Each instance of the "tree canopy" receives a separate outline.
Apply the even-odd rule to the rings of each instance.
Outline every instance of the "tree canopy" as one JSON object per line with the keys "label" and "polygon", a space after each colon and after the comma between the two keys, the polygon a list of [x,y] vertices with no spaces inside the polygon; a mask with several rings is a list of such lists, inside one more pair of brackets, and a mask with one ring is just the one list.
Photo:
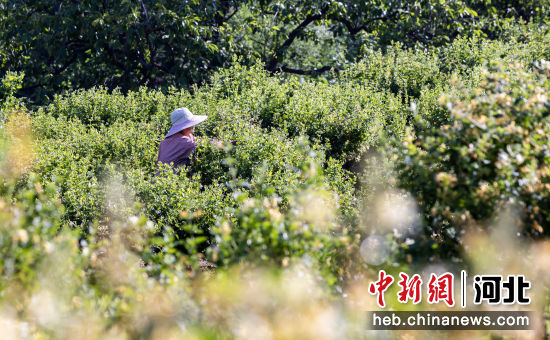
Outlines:
{"label": "tree canopy", "polygon": [[144,86],[152,88],[183,87],[202,83],[214,70],[228,66],[236,57],[249,64],[260,60],[268,71],[308,75],[317,75],[332,69],[340,70],[347,63],[363,56],[367,48],[383,48],[394,41],[409,46],[417,44],[438,46],[450,42],[459,34],[493,37],[507,21],[518,18],[525,20],[546,20],[549,1],[507,1],[473,0],[450,1],[442,0],[405,1],[395,0],[343,1],[326,0],[313,2],[300,0],[273,1],[263,0],[236,1],[232,0],[153,1],[149,0],[54,1],[4,0],[0,2],[0,66],[3,72],[16,71],[25,73],[24,84],[19,94],[38,101],[66,89],[91,87],[97,85],[128,90]]}

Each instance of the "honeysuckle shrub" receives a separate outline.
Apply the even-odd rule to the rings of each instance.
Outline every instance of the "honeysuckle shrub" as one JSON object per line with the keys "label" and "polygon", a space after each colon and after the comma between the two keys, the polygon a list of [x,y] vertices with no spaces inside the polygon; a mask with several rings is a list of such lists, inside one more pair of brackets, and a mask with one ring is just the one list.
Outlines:
{"label": "honeysuckle shrub", "polygon": [[397,134],[402,131],[407,113],[406,107],[402,106],[398,97],[392,94],[374,90],[372,86],[342,82],[331,84],[310,80],[301,83],[295,79],[284,81],[269,75],[258,66],[247,68],[237,66],[221,72],[214,77],[209,85],[196,90],[194,94],[173,89],[165,94],[143,88],[138,92],[132,92],[124,95],[115,90],[110,94],[103,88],[76,91],[63,96],[56,96],[51,104],[39,110],[39,114],[54,117],[80,120],[87,128],[103,129],[118,124],[128,124],[130,129],[140,125],[140,131],[145,128],[158,138],[170,127],[169,114],[175,107],[186,106],[196,113],[205,114],[211,118],[199,128],[209,137],[220,136],[225,129],[232,129],[235,120],[243,120],[259,125],[264,129],[284,131],[289,138],[307,134],[311,142],[324,145],[328,156],[344,160],[358,156],[361,151],[377,143],[381,133]]}
{"label": "honeysuckle shrub", "polygon": [[475,73],[478,68],[486,67],[490,62],[517,60],[519,56],[518,53],[525,47],[521,44],[513,43],[509,41],[497,40],[489,40],[478,37],[460,37],[453,42],[449,47],[441,50],[439,56],[439,63],[441,71],[446,74],[450,74],[455,73],[464,76],[469,76]]}
{"label": "honeysuckle shrub", "polygon": [[[216,73],[207,85],[190,91],[173,89],[163,92],[145,89],[124,94],[117,90],[109,92],[101,88],[76,91],[56,96],[52,103],[33,112],[33,133],[36,138],[34,168],[46,183],[57,182],[59,189],[59,196],[65,208],[63,217],[70,225],[83,227],[101,221],[108,212],[107,182],[115,173],[143,206],[143,213],[157,223],[156,227],[195,230],[191,234],[210,235],[207,242],[211,241],[211,225],[228,209],[236,209],[235,192],[242,191],[261,201],[269,187],[280,199],[280,206],[285,209],[302,182],[300,165],[309,159],[318,162],[323,169],[323,180],[329,190],[338,194],[338,216],[346,228],[357,229],[359,221],[356,187],[363,185],[342,167],[358,171],[353,165],[367,152],[384,144],[388,138],[400,138],[407,135],[406,126],[412,126],[416,134],[423,135],[452,121],[449,108],[439,103],[440,96],[455,94],[454,82],[461,82],[465,89],[478,86],[482,78],[481,70],[491,60],[526,60],[542,53],[532,42],[545,40],[543,32],[531,33],[520,30],[509,34],[515,38],[505,42],[459,38],[447,48],[430,50],[404,49],[396,43],[384,52],[370,51],[367,58],[341,72],[332,82],[273,76],[265,72],[260,65],[250,67],[234,66]],[[185,176],[155,179],[158,144],[170,126],[169,117],[172,109],[185,105],[195,113],[208,115],[209,119],[195,129],[200,141],[191,165],[184,170]],[[194,211],[202,211],[201,216],[184,219],[187,204]]]}
{"label": "honeysuckle shrub", "polygon": [[[508,42],[492,42],[481,39],[458,39],[448,48],[437,50],[404,49],[397,45],[390,46],[386,52],[369,51],[369,57],[341,72],[334,81],[285,79],[267,74],[260,66],[244,67],[238,65],[216,73],[206,86],[189,91],[172,89],[164,93],[145,89],[124,94],[116,90],[110,93],[101,88],[76,91],[55,97],[51,104],[33,112],[33,131],[37,141],[34,168],[47,182],[58,182],[61,201],[65,207],[64,220],[81,227],[102,219],[107,212],[106,181],[115,173],[133,190],[150,218],[163,227],[193,226],[204,233],[226,207],[235,208],[234,191],[242,190],[252,197],[267,195],[262,186],[270,188],[280,197],[282,207],[287,207],[289,199],[301,183],[300,166],[312,150],[315,159],[324,169],[323,179],[331,191],[337,193],[340,218],[348,225],[357,227],[358,215],[353,175],[341,169],[371,149],[382,145],[387,137],[401,138],[407,125],[413,126],[419,135],[450,122],[449,107],[439,104],[439,97],[455,93],[453,81],[461,81],[467,89],[480,83],[482,69],[491,59],[522,60],[544,52],[524,46],[532,46],[531,41],[545,39],[543,34],[524,34],[521,30],[510,35],[526,37]],[[191,165],[183,171],[189,175],[161,181],[154,178],[158,145],[170,125],[169,114],[177,106],[187,106],[195,113],[208,115],[210,119],[196,128],[200,141]],[[195,210],[202,210],[204,215],[190,222],[179,215],[187,203]],[[195,192],[194,201],[170,199]],[[178,184],[185,188],[177,195]],[[214,208],[216,201],[221,202],[219,209]],[[156,190],[162,197],[153,195]]]}
{"label": "honeysuckle shrub", "polygon": [[68,270],[60,275],[59,279],[79,281],[83,277],[77,270],[80,260],[78,245],[78,234],[63,225],[64,206],[60,200],[56,183],[45,183],[31,168],[33,153],[29,114],[21,107],[13,106],[5,111],[5,118],[0,126],[0,295],[14,303],[12,294],[25,290],[32,291],[39,283],[41,267],[45,264],[45,259],[55,251],[61,250],[75,256],[67,259]]}
{"label": "honeysuckle shrub", "polygon": [[456,250],[467,227],[475,224],[488,225],[501,210],[511,206],[518,210],[518,217],[523,223],[523,234],[534,237],[547,236],[550,217],[549,165],[550,161],[550,105],[547,97],[550,86],[550,64],[546,61],[540,61],[531,69],[520,63],[511,66],[502,64],[493,65],[485,72],[479,88],[474,89],[464,88],[456,95],[441,97],[441,103],[450,109],[451,117],[449,123],[438,128],[428,129],[415,136],[412,133],[403,140],[401,148],[395,151],[404,154],[397,160],[397,170],[400,186],[412,193],[424,213],[427,233]]}
{"label": "honeysuckle shrub", "polygon": [[[0,281],[0,290],[4,289],[9,281],[17,282],[26,287],[37,279],[37,272],[41,262],[42,254],[52,252],[55,247],[76,247],[76,237],[68,230],[62,237],[54,238],[60,233],[63,208],[57,196],[55,184],[43,186],[37,176],[31,174],[17,183],[12,179],[3,181],[0,203],[0,217],[1,221],[0,234],[1,249],[0,254],[0,273],[2,277]],[[70,277],[73,273],[67,273]]]}
{"label": "honeysuckle shrub", "polygon": [[[165,94],[144,89],[126,95],[116,91],[109,93],[102,88],[75,92],[56,97],[51,104],[36,111],[33,120],[33,132],[40,141],[36,146],[39,156],[35,160],[35,169],[50,181],[60,178],[61,198],[66,207],[66,219],[77,225],[84,225],[100,218],[105,212],[105,194],[101,184],[105,177],[105,169],[114,164],[123,173],[129,169],[142,171],[144,178],[150,178],[156,171],[156,157],[159,143],[170,125],[169,114],[177,106],[188,106],[196,113],[206,114],[211,118],[197,128],[197,135],[201,139],[192,164],[186,171],[192,174],[200,174],[194,180],[204,186],[223,185],[237,178],[245,188],[256,188],[255,183],[260,181],[275,188],[284,201],[299,179],[296,169],[304,157],[309,157],[298,141],[301,135],[307,136],[314,150],[323,151],[317,154],[320,162],[327,170],[327,179],[340,196],[340,203],[348,221],[354,221],[352,174],[338,170],[349,157],[356,158],[365,150],[377,143],[382,135],[396,133],[404,129],[403,107],[396,97],[373,91],[365,86],[348,86],[344,84],[325,84],[312,81],[302,85],[298,81],[285,83],[260,71],[258,67],[247,69],[236,66],[231,70],[220,72],[210,85],[191,94],[185,91],[172,90]],[[220,140],[209,144],[212,136]],[[165,217],[173,222],[178,218]]]}
{"label": "honeysuckle shrub", "polygon": [[12,110],[18,108],[25,107],[22,99],[15,96],[16,92],[22,88],[24,74],[20,72],[13,72],[9,71],[5,73],[0,81],[0,117],[3,121],[6,118],[6,114]]}
{"label": "honeysuckle shrub", "polygon": [[340,226],[331,214],[335,214],[331,195],[326,192],[311,190],[300,194],[292,198],[296,201],[289,210],[280,208],[280,197],[276,195],[262,198],[247,198],[238,195],[239,207],[231,211],[232,218],[221,218],[214,228],[214,246],[208,249],[209,257],[225,266],[245,262],[255,266],[289,266],[299,258],[306,259],[311,267],[321,271],[330,286],[344,280],[347,273],[344,269],[348,264],[354,249],[358,248],[357,239]]}
{"label": "honeysuckle shrub", "polygon": [[[159,234],[171,234],[172,243],[178,250],[191,255],[212,245],[212,226],[231,209],[236,208],[235,191],[244,192],[250,197],[261,197],[274,194],[281,198],[282,209],[288,209],[288,200],[303,184],[304,165],[314,161],[323,165],[326,171],[318,170],[327,191],[335,192],[338,220],[347,228],[355,228],[357,214],[353,192],[353,175],[342,170],[342,161],[326,157],[323,144],[311,145],[307,138],[291,137],[284,131],[277,129],[267,130],[239,116],[221,122],[198,127],[197,131],[199,142],[191,165],[184,168],[179,175],[168,169],[161,170],[158,177],[156,160],[158,145],[169,125],[169,112],[146,118],[138,112],[141,106],[131,106],[137,119],[121,118],[114,113],[105,113],[118,106],[109,106],[106,96],[112,96],[117,101],[133,100],[135,95],[107,94],[99,90],[91,90],[98,93],[97,104],[106,122],[93,118],[97,114],[85,104],[91,94],[83,92],[77,93],[65,103],[58,97],[56,104],[33,113],[33,131],[37,141],[35,148],[37,156],[33,163],[34,169],[42,175],[45,183],[56,182],[59,188],[59,197],[65,208],[63,219],[68,225],[79,228],[86,234],[90,226],[106,224],[114,205],[121,215],[126,206],[112,203],[112,192],[110,188],[113,178],[122,183],[121,190],[127,190],[132,199],[141,205],[139,212],[150,218]],[[89,113],[72,116],[78,104]],[[210,140],[208,128],[216,129],[215,140]],[[140,95],[147,96],[145,91]]]}
{"label": "honeysuckle shrub", "polygon": [[530,23],[525,25],[508,25],[506,29],[502,33],[499,40],[507,41],[511,45],[516,44],[522,47],[518,50],[514,49],[514,55],[519,58],[529,67],[533,67],[535,62],[542,59],[546,60],[550,60],[550,27],[547,25],[538,25],[534,23]]}
{"label": "honeysuckle shrub", "polygon": [[143,205],[142,211],[155,223],[155,227],[162,233],[172,233],[178,248],[190,254],[197,252],[197,247],[201,250],[210,245],[211,229],[219,215],[223,212],[225,207],[232,205],[232,198],[227,193],[227,188],[217,183],[206,186],[202,186],[198,178],[188,178],[186,173],[176,174],[169,168],[162,167],[159,175],[155,177],[146,176],[142,170],[135,169],[126,173],[126,183],[136,200]]}
{"label": "honeysuckle shrub", "polygon": [[[221,265],[228,266],[245,262],[255,266],[281,266],[286,267],[292,264],[298,259],[307,261],[308,265],[323,274],[324,278],[329,285],[343,284],[344,277],[350,274],[343,268],[350,267],[354,253],[357,249],[359,240],[355,224],[345,219],[357,217],[357,211],[346,211],[351,204],[342,201],[342,197],[333,188],[338,184],[351,191],[350,182],[335,183],[328,178],[334,175],[320,166],[320,158],[315,157],[318,152],[304,147],[310,157],[304,157],[295,170],[299,177],[282,197],[274,185],[261,181],[253,183],[257,190],[256,194],[237,188],[233,192],[235,205],[228,208],[216,222],[212,229],[214,237],[213,246],[208,249],[209,257]],[[344,198],[353,200],[353,196]]]}
{"label": "honeysuckle shrub", "polygon": [[[67,206],[68,218],[78,224],[87,223],[102,216],[104,196],[100,183],[108,177],[104,172],[109,165],[116,165],[120,171],[141,170],[146,178],[151,178],[156,172],[156,156],[162,135],[156,135],[150,124],[143,122],[130,123],[121,121],[102,128],[89,127],[74,119],[55,118],[43,113],[38,113],[34,119],[34,131],[37,136],[43,136],[36,146],[37,151],[41,156],[35,160],[35,167],[48,180],[62,179],[60,185],[63,199]],[[274,185],[283,197],[297,179],[295,167],[308,154],[301,151],[302,146],[296,138],[288,139],[285,134],[278,131],[266,132],[254,125],[239,119],[217,136],[221,141],[210,142],[206,135],[200,143],[191,166],[183,172],[200,175],[196,180],[198,185],[218,185],[238,177],[246,187],[261,177],[262,182]],[[351,176],[345,172],[330,171],[335,188],[343,195],[351,196],[351,191],[345,190],[350,186],[341,184],[351,181]],[[327,167],[332,169],[337,168],[339,163],[335,161],[327,161]],[[234,142],[234,147],[229,141]]]}
{"label": "honeysuckle shrub", "polygon": [[56,95],[52,101],[42,109],[49,115],[56,118],[60,117],[75,118],[79,120],[87,126],[96,127],[110,125],[116,121],[153,122],[163,124],[162,128],[170,125],[169,121],[157,121],[156,117],[163,117],[183,102],[188,101],[191,96],[189,92],[172,89],[165,94],[159,91],[150,90],[144,87],[137,91],[131,91],[124,94],[117,89],[110,92],[102,87],[96,87],[86,90],[76,90],[63,95]]}
{"label": "honeysuckle shrub", "polygon": [[398,43],[389,46],[384,53],[379,50],[369,50],[365,51],[365,56],[360,61],[344,70],[339,77],[344,82],[350,82],[362,84],[367,84],[381,92],[389,92],[399,96],[403,100],[409,98],[417,98],[420,96],[422,89],[435,87],[444,79],[445,73],[440,73],[440,67],[438,58],[434,53],[421,48],[405,49]]}
{"label": "honeysuckle shrub", "polygon": [[[73,333],[77,329],[83,327],[94,332],[102,332],[116,324],[123,327],[128,334],[136,334],[135,322],[127,319],[132,312],[136,311],[143,296],[155,291],[157,298],[173,288],[181,299],[179,306],[192,321],[199,323],[192,315],[194,301],[186,294],[186,288],[179,283],[188,277],[188,267],[193,263],[171,246],[175,244],[170,238],[170,234],[155,236],[153,224],[143,216],[118,217],[104,223],[92,226],[89,237],[84,238],[75,230],[63,222],[64,207],[58,196],[58,189],[55,183],[42,184],[43,180],[32,172],[22,176],[12,173],[3,172],[0,196],[0,307],[9,323],[3,330],[5,336],[12,338],[20,336],[20,332],[11,325],[23,325],[14,319],[13,312],[18,312],[21,322],[25,319],[31,333],[43,337]],[[10,158],[3,157],[0,161],[0,168],[9,167]]]}
{"label": "honeysuckle shrub", "polygon": [[[368,58],[336,75],[332,81],[280,77],[267,74],[259,67],[235,67],[217,72],[208,85],[188,91],[173,89],[166,91],[109,92],[101,88],[75,91],[55,97],[49,105],[27,113],[14,97],[0,104],[5,110],[0,126],[0,317],[5,338],[15,326],[37,337],[168,337],[175,328],[190,337],[238,337],[251,324],[265,325],[289,338],[301,337],[283,330],[299,319],[316,338],[327,329],[342,329],[364,310],[366,280],[380,268],[409,272],[433,264],[454,268],[479,253],[461,248],[463,233],[471,227],[486,227],[503,208],[514,206],[524,236],[545,238],[549,232],[549,74],[548,61],[547,27],[536,30],[517,28],[500,41],[457,38],[452,45],[436,50],[389,48],[387,52],[368,51]],[[156,177],[158,145],[169,127],[169,112],[182,105],[210,118],[195,130],[200,140],[192,163],[177,174],[166,166]],[[548,277],[545,262],[547,244],[528,245],[524,242],[512,252],[529,250],[519,263],[534,261],[542,282]],[[386,249],[359,247],[369,236],[389,242]],[[365,164],[363,172],[346,172],[347,163],[360,157]],[[400,142],[394,149],[381,147],[379,157],[368,157],[391,136]],[[200,274],[199,257],[218,265],[213,273]],[[325,326],[328,314],[333,323],[319,331],[319,319]],[[362,319],[352,329],[364,327]],[[9,82],[16,85],[19,74]]]}
{"label": "honeysuckle shrub", "polygon": [[[221,71],[212,79],[211,83],[195,96],[199,103],[194,103],[199,110],[206,112],[210,110],[208,106],[216,106],[212,114],[213,122],[230,122],[236,115],[269,131],[276,130],[283,131],[288,137],[307,136],[311,142],[324,145],[327,156],[345,161],[358,157],[363,151],[377,144],[383,132],[394,135],[400,133],[403,129],[407,111],[396,95],[375,90],[371,85],[342,82],[330,83],[312,80],[298,81],[295,77],[284,81],[268,74],[258,66],[248,68],[237,66],[229,70]],[[210,122],[210,126],[204,126],[220,133],[214,125],[219,124]],[[207,104],[201,105],[203,97]]]}

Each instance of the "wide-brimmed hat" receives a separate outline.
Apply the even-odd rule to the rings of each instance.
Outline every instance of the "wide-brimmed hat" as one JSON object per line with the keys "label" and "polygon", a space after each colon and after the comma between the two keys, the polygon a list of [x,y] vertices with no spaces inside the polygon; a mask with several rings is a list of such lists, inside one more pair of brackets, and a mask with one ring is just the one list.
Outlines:
{"label": "wide-brimmed hat", "polygon": [[172,126],[168,132],[166,137],[173,135],[185,129],[198,124],[202,122],[207,119],[207,116],[193,115],[187,108],[183,107],[184,108],[179,108],[175,110],[171,113],[171,120]]}

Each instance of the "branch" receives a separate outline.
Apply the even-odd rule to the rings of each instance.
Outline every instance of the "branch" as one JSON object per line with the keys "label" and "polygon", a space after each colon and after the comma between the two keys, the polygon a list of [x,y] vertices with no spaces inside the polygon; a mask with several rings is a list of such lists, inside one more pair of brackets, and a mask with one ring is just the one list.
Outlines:
{"label": "branch", "polygon": [[366,28],[365,24],[354,27],[349,20],[342,18],[335,18],[334,20],[342,23],[345,25],[351,35],[354,35],[360,31]]}
{"label": "branch", "polygon": [[130,74],[130,70],[129,69],[125,69],[123,74],[117,77],[114,76],[109,79],[104,81],[103,84],[105,86],[108,88],[113,88],[119,85],[122,79],[126,78]]}
{"label": "branch", "polygon": [[354,26],[350,21],[345,18],[341,17],[334,17],[333,20],[342,23],[347,29],[350,35],[354,35],[358,33],[358,32],[362,30],[367,31],[369,24],[375,21],[387,21],[391,19],[397,19],[398,17],[399,11],[395,11],[385,16],[374,17],[367,21],[367,22],[357,26]]}
{"label": "branch", "polygon": [[[234,3],[234,1],[220,1],[219,5],[221,9],[212,17],[212,26],[220,27],[234,16],[239,10],[238,1]],[[211,25],[207,23],[209,26]]]}
{"label": "branch", "polygon": [[233,9],[234,9],[233,12],[225,17],[224,20],[226,22],[232,18],[238,11],[238,7],[234,6],[236,7],[231,7],[230,10]]}
{"label": "branch", "polygon": [[57,75],[64,71],[64,70],[76,61],[79,56],[80,55],[76,52],[78,51],[73,51],[73,56],[68,60],[60,67],[55,67],[54,65],[53,69],[52,74]]}
{"label": "branch", "polygon": [[143,66],[144,70],[149,72],[152,70],[153,66],[145,61],[145,60],[138,52],[136,56],[137,61]]}
{"label": "branch", "polygon": [[170,69],[168,67],[161,63],[156,62],[156,63],[152,64],[156,67],[162,71],[164,71],[166,73],[170,73]]}
{"label": "branch", "polygon": [[273,72],[277,67],[278,62],[284,53],[290,46],[294,41],[302,32],[304,28],[314,21],[322,19],[324,15],[329,11],[329,5],[324,6],[319,14],[311,15],[307,16],[295,29],[291,31],[287,38],[281,46],[272,57],[266,66],[266,70]]}
{"label": "branch", "polygon": [[140,0],[141,6],[142,4],[143,13],[146,19],[147,24],[149,21],[149,17],[148,12],[144,3],[143,0]]}
{"label": "branch", "polygon": [[[145,37],[146,42],[149,49],[150,55],[151,64],[155,64],[156,50],[151,41],[150,36],[151,27],[150,26],[150,18],[147,9],[143,0],[140,1],[142,7],[142,11],[141,13],[145,20],[142,24],[144,29]],[[153,67],[148,64],[138,54],[138,59],[140,63],[149,70]],[[133,25],[137,28],[137,24]]]}
{"label": "branch", "polygon": [[108,41],[104,46],[105,49],[110,58],[112,63],[120,69],[126,71],[128,71],[127,70],[126,66],[117,60],[116,57],[115,53],[123,53],[122,51],[118,50],[116,50],[110,47]]}

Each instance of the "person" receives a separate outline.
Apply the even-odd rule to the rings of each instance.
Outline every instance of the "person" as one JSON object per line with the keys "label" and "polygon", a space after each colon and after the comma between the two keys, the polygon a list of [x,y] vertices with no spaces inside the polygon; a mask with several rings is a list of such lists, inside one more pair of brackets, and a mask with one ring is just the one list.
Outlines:
{"label": "person", "polygon": [[206,120],[208,116],[193,115],[187,108],[184,107],[175,109],[171,114],[171,127],[164,140],[160,142],[157,162],[157,166],[160,163],[172,164],[176,172],[181,166],[190,164],[191,160],[190,156],[196,148],[196,139],[194,135],[194,126]]}

